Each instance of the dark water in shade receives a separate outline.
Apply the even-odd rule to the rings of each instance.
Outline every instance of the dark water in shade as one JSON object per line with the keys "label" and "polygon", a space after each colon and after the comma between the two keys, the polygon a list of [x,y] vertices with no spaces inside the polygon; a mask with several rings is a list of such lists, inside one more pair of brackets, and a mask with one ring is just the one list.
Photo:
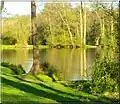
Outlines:
{"label": "dark water in shade", "polygon": [[[62,76],[63,76],[64,80],[82,80],[89,79],[91,76],[91,72],[92,70],[90,68],[94,61],[96,52],[96,49],[90,48],[88,49],[41,49],[40,52],[40,61],[42,62],[46,61],[50,63],[51,65],[56,66],[57,69],[59,74]],[[21,64],[24,68],[26,72],[27,73],[28,73],[32,65],[33,59],[32,50],[22,49],[19,49],[15,50],[2,50],[2,61],[9,62],[13,64]]]}

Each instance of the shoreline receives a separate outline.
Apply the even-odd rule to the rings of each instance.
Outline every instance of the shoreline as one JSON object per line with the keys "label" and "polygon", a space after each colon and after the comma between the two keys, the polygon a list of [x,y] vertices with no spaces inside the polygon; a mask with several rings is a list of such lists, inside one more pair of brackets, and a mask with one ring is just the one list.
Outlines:
{"label": "shoreline", "polygon": [[[6,50],[4,49],[8,50],[6,49],[12,49],[10,50],[19,48],[28,49],[33,49],[33,45],[24,46],[16,45],[1,45],[1,50]],[[47,45],[39,45],[39,49],[46,49],[51,48],[62,49],[62,47],[51,47]],[[97,48],[97,46],[87,45],[83,46],[85,47],[78,47],[79,48]],[[64,49],[74,49],[72,48],[65,48],[64,46]],[[76,48],[77,50],[77,46]]]}

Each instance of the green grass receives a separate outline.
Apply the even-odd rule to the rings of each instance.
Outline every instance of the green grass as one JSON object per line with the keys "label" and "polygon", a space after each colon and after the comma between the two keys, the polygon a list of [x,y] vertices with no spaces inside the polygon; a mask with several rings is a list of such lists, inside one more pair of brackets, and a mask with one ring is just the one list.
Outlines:
{"label": "green grass", "polygon": [[[33,49],[33,45],[24,46],[20,45],[1,45],[1,49],[3,50],[4,49],[5,50],[10,49],[13,50],[11,49],[24,48]],[[39,49],[46,49],[50,47],[47,45],[39,45]],[[96,48],[98,46],[86,45],[85,48]]]}
{"label": "green grass", "polygon": [[14,74],[14,72],[10,69],[6,67],[2,66],[1,65],[1,70],[2,74]]}
{"label": "green grass", "polygon": [[[33,49],[33,45],[29,45],[25,47],[20,45],[1,45],[1,49],[5,49],[3,50],[7,49],[11,49],[24,48]],[[50,47],[46,45],[39,45],[39,49],[45,49]]]}
{"label": "green grass", "polygon": [[[28,74],[26,75],[12,75],[10,71],[6,74],[2,73],[1,77],[2,87],[2,99],[1,97],[2,103],[7,104],[11,104],[9,103],[16,104],[35,104],[48,103],[65,102],[76,102],[77,104],[81,103],[80,104],[86,103],[91,104],[96,104],[96,102],[100,102],[102,104],[112,104],[112,100],[107,98],[105,98],[102,96],[95,96],[82,91],[78,91],[69,87],[65,87],[64,85],[59,82],[52,82],[52,79],[49,77],[45,75],[39,75],[41,74],[35,75]],[[4,68],[1,70],[7,70],[9,69],[5,69],[5,67],[1,67]],[[66,83],[65,81],[64,83]]]}
{"label": "green grass", "polygon": [[86,48],[97,48],[97,46],[90,45],[86,45]]}

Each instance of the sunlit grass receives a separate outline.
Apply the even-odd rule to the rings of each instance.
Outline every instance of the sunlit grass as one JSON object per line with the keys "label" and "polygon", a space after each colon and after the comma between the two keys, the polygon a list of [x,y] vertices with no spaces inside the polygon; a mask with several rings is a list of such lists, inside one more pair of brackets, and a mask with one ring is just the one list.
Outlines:
{"label": "sunlit grass", "polygon": [[[3,50],[3,49],[5,50],[9,49],[13,49],[22,48],[33,49],[33,45],[24,46],[22,45],[1,45],[1,49]],[[46,49],[50,47],[47,45],[39,45],[39,49]],[[86,45],[85,44],[85,48],[96,48],[98,46]]]}
{"label": "sunlit grass", "polygon": [[[11,49],[24,48],[33,49],[33,45],[29,45],[24,47],[25,46],[17,45],[1,45],[1,49],[5,49],[3,50],[7,49]],[[45,49],[50,47],[46,45],[39,45],[39,49]]]}
{"label": "sunlit grass", "polygon": [[[80,102],[81,104],[86,103],[96,104],[96,102],[99,102],[103,104],[107,104],[111,103],[111,101],[110,99],[106,99],[100,96],[96,96],[85,92],[76,90],[69,87],[65,87],[64,84],[63,84],[59,82],[52,82],[52,80],[51,78],[47,76],[42,74],[34,75],[29,74],[23,75],[12,75],[10,71],[9,70],[7,75],[3,73],[2,74],[1,76],[2,80],[2,102],[5,103],[10,104],[11,101],[12,103],[13,104],[33,104],[48,103],[65,102]],[[7,70],[9,68],[5,69],[5,67],[1,67],[4,68],[1,70]],[[64,83],[66,83],[65,80]]]}

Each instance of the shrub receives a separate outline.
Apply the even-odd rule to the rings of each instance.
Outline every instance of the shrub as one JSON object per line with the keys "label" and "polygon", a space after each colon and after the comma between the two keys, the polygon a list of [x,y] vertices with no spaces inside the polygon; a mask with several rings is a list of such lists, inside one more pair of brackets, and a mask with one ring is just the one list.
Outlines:
{"label": "shrub", "polygon": [[91,93],[91,81],[89,80],[81,80],[79,81],[73,81],[69,82],[67,86],[71,87],[79,91],[84,91],[90,93]]}
{"label": "shrub", "polygon": [[14,45],[18,42],[17,41],[16,39],[12,37],[2,35],[4,36],[1,37],[2,43],[2,44],[7,45]]}
{"label": "shrub", "polygon": [[60,80],[61,79],[59,75],[58,77],[58,71],[56,67],[51,65],[47,62],[45,62],[41,64],[42,68],[44,73],[53,79],[53,81]]}
{"label": "shrub", "polygon": [[25,71],[21,65],[14,65],[6,62],[2,62],[1,65],[2,66],[6,67],[12,70],[14,74],[21,75],[19,74],[24,74],[25,72]]}
{"label": "shrub", "polygon": [[117,61],[116,60],[112,60],[112,61],[106,57],[104,59],[100,61],[98,60],[95,61],[95,63],[92,68],[93,69],[92,76],[92,85],[91,89],[92,87],[92,92],[95,93],[101,93],[107,91],[113,92],[118,90],[118,83],[117,83],[119,79],[118,78],[118,70],[119,70],[118,66],[119,66]]}
{"label": "shrub", "polygon": [[57,73],[59,72],[57,68],[55,66],[51,65],[49,65],[51,64],[47,62],[43,62],[41,65],[42,69],[44,73],[45,74],[52,78],[53,81],[59,80],[63,80],[63,77],[59,74]]}

